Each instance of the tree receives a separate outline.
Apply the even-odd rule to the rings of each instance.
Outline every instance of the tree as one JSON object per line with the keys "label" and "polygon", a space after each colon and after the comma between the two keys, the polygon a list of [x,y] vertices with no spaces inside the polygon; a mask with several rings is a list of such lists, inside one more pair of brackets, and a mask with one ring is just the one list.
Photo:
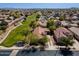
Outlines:
{"label": "tree", "polygon": [[48,40],[47,36],[42,37],[44,38],[39,39],[39,44],[43,45],[44,46],[48,41]]}
{"label": "tree", "polygon": [[29,45],[38,45],[38,40],[37,36],[31,33],[32,34],[30,34],[26,37],[26,41],[30,42],[29,43]]}
{"label": "tree", "polygon": [[40,16],[41,15],[37,14],[36,18],[40,18]]}
{"label": "tree", "polygon": [[25,30],[22,32],[24,36],[28,36],[26,35],[30,34],[31,30],[30,32],[30,29],[26,30]]}
{"label": "tree", "polygon": [[52,31],[56,29],[56,26],[54,25],[49,27],[50,31]]}
{"label": "tree", "polygon": [[38,25],[37,21],[33,21],[30,23],[30,27],[34,28],[33,29],[37,27]]}
{"label": "tree", "polygon": [[53,25],[54,25],[54,20],[50,20],[52,19],[48,20],[47,24],[47,28],[48,28]]}
{"label": "tree", "polygon": [[13,16],[15,18],[13,19],[19,18],[22,14],[21,15],[20,11],[12,11],[10,16]]}
{"label": "tree", "polygon": [[65,20],[65,17],[64,16],[60,16],[59,20],[61,21]]}
{"label": "tree", "polygon": [[25,38],[26,39],[24,39],[26,44],[30,44],[30,41],[27,35]]}
{"label": "tree", "polygon": [[2,20],[0,24],[0,26],[8,25],[8,23],[6,21]]}
{"label": "tree", "polygon": [[67,46],[72,46],[73,44],[74,43],[72,38],[71,37],[65,38],[67,37],[61,37],[60,42],[59,40],[59,44],[65,46],[67,48],[69,47]]}
{"label": "tree", "polygon": [[56,23],[54,20],[55,19],[50,19],[50,21],[49,19],[47,23],[47,27],[50,31],[50,35],[51,34],[53,33],[53,29],[54,30],[57,28]]}
{"label": "tree", "polygon": [[6,18],[8,19],[6,20],[11,20],[10,16]]}
{"label": "tree", "polygon": [[0,30],[4,30],[4,32],[7,27],[8,26],[6,26],[0,26]]}
{"label": "tree", "polygon": [[4,30],[4,32],[7,27],[8,23],[6,21],[2,20],[0,24],[0,30]]}

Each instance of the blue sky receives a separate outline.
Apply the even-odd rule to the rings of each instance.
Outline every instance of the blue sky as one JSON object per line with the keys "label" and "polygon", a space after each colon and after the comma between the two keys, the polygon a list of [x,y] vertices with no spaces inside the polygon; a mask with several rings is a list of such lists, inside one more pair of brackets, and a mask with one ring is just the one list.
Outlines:
{"label": "blue sky", "polygon": [[75,7],[79,8],[79,3],[0,3],[0,8],[68,8]]}

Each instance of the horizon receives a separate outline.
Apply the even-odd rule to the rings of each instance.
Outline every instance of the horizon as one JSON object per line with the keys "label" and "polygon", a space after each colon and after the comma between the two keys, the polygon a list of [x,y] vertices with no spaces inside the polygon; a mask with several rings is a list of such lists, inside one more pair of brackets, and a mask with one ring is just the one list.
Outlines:
{"label": "horizon", "polygon": [[75,8],[79,8],[79,3],[0,3],[0,8],[22,8],[26,9],[24,8],[28,9],[32,8],[30,9],[35,8],[41,8],[39,9],[44,8],[50,8],[48,9],[52,8],[56,9],[57,8],[70,8],[74,7]]}

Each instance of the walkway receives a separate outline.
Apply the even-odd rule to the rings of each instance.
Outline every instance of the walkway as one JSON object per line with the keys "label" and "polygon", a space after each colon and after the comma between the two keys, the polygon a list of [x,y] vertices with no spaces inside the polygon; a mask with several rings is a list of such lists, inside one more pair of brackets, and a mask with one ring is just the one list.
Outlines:
{"label": "walkway", "polygon": [[79,42],[75,39],[74,38],[74,42],[73,47],[76,49],[74,50],[78,50],[79,52]]}
{"label": "walkway", "polygon": [[56,44],[55,46],[54,44],[54,40],[53,36],[47,35],[48,39],[49,37],[48,48],[45,49],[48,50],[56,50],[57,48]]}
{"label": "walkway", "polygon": [[6,29],[6,33],[5,31],[4,33],[0,35],[0,44],[4,41],[12,30],[21,25],[23,25],[20,23],[24,20],[21,20],[22,19],[25,17],[23,16],[13,21],[12,22],[12,23],[19,20],[20,20],[22,21],[18,22],[20,24],[16,26],[13,26],[15,25],[9,26],[10,27]]}
{"label": "walkway", "polygon": [[20,51],[18,50],[13,50],[11,54],[9,55],[12,56],[16,56],[16,54]]}
{"label": "walkway", "polygon": [[21,25],[21,22],[20,24],[14,27],[14,26],[9,27],[6,31],[6,32],[1,35],[0,36],[0,44],[3,42],[12,30]]}

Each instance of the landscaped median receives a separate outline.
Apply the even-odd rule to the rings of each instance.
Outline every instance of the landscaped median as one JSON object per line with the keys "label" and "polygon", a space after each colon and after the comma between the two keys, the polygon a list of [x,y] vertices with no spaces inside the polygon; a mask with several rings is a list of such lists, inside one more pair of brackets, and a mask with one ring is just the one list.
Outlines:
{"label": "landscaped median", "polygon": [[36,20],[36,18],[37,14],[33,14],[33,15],[27,17],[26,20],[23,21],[21,26],[18,27],[12,31],[11,32],[8,36],[5,40],[3,40],[5,41],[0,44],[1,46],[10,47],[12,46],[19,41],[24,40],[25,36],[24,37],[23,32],[31,29],[29,25],[31,22],[31,21]]}

